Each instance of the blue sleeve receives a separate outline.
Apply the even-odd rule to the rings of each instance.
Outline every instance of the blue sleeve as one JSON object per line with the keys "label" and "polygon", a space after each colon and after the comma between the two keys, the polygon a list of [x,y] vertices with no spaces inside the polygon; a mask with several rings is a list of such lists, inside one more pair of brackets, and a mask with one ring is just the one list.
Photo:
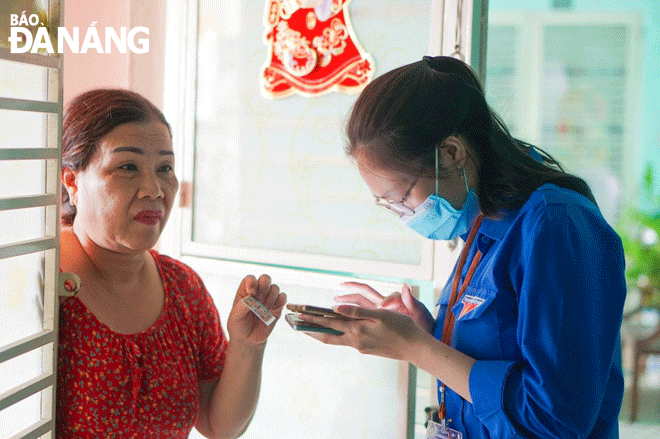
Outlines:
{"label": "blue sleeve", "polygon": [[620,239],[595,210],[581,204],[543,205],[525,217],[520,232],[520,253],[511,258],[518,262],[509,270],[513,286],[518,295],[517,342],[523,358],[521,362],[501,361],[476,361],[470,374],[470,387],[475,413],[494,437],[523,437],[563,438],[586,437],[593,429],[603,402],[617,348],[625,291],[623,248]]}

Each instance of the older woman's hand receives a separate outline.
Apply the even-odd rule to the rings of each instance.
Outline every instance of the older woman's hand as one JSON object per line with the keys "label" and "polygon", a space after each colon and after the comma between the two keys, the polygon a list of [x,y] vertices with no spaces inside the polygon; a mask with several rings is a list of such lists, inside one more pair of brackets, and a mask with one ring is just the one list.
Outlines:
{"label": "older woman's hand", "polygon": [[336,296],[335,301],[343,303],[351,303],[365,308],[374,309],[385,309],[408,315],[422,328],[427,332],[431,332],[434,324],[434,320],[431,314],[423,304],[412,296],[410,287],[404,283],[401,293],[396,292],[388,296],[384,296],[367,284],[356,282],[345,282],[341,284],[348,288],[356,290],[358,293]]}
{"label": "older woman's hand", "polygon": [[409,362],[417,342],[426,335],[425,330],[416,324],[410,316],[397,312],[384,309],[371,309],[350,305],[338,305],[333,308],[336,312],[350,318],[344,319],[317,316],[306,314],[300,314],[300,318],[307,322],[318,324],[343,332],[343,335],[336,335],[314,332],[306,332],[306,334],[326,344],[350,346],[364,354],[370,354]]}
{"label": "older woman's hand", "polygon": [[276,321],[267,326],[241,301],[245,296],[253,296],[265,306],[278,320],[287,299],[285,293],[281,293],[277,285],[271,283],[271,277],[265,274],[256,279],[253,275],[246,276],[242,281],[237,291],[227,323],[227,331],[232,342],[245,342],[256,345],[264,344],[275,326]]}

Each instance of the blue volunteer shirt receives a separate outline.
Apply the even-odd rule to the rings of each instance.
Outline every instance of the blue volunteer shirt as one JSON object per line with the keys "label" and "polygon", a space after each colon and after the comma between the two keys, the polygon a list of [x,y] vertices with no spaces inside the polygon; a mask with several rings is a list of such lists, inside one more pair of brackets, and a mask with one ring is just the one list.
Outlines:
{"label": "blue volunteer shirt", "polygon": [[[477,360],[470,373],[469,386],[473,402],[469,403],[447,387],[445,400],[450,427],[462,432],[464,438],[499,438],[522,437],[558,438],[618,438],[618,416],[623,393],[623,377],[621,364],[620,327],[626,291],[624,275],[624,256],[620,238],[606,222],[594,204],[581,194],[547,183],[536,190],[519,210],[510,212],[501,220],[484,219],[470,250],[461,278],[465,276],[477,247],[484,254],[464,295],[451,309],[457,318],[450,345]],[[450,292],[453,273],[438,302],[439,311],[433,335],[440,340]]]}

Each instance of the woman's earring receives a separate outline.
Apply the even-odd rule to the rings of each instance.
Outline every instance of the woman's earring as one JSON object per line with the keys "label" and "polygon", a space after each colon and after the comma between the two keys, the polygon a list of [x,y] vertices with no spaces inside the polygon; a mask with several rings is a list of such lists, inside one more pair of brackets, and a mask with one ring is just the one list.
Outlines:
{"label": "woman's earring", "polygon": [[463,180],[465,185],[466,191],[466,193],[469,192],[469,188],[465,172],[464,168],[459,164],[458,165],[459,175]]}
{"label": "woman's earring", "polygon": [[459,177],[465,182],[467,186],[465,171],[463,167],[459,164],[457,165],[458,169]]}

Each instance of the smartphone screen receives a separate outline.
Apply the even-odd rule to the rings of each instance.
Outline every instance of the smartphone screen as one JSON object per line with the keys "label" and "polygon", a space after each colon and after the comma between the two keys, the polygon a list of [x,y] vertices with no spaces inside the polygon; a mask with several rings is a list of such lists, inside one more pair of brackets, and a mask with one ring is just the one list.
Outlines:
{"label": "smartphone screen", "polygon": [[296,314],[290,313],[285,315],[285,319],[290,326],[295,330],[310,332],[316,332],[327,333],[335,335],[343,335],[344,333],[340,331],[319,325],[315,324],[309,322],[301,321]]}

